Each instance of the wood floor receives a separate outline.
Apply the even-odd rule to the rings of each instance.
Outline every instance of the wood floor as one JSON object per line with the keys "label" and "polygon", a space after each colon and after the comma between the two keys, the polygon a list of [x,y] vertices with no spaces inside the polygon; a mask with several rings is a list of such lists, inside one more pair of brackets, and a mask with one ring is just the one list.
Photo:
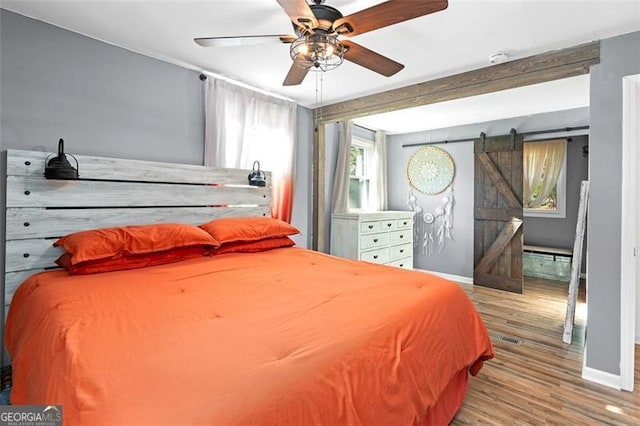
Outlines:
{"label": "wood floor", "polygon": [[464,403],[451,425],[606,425],[640,425],[640,347],[636,346],[635,393],[617,391],[582,379],[581,375],[585,328],[585,314],[584,291],[580,292],[576,313],[573,343],[568,346],[561,341],[566,307],[567,285],[558,282],[526,278],[523,295],[504,292],[471,285],[462,285],[476,306],[489,330],[523,340],[523,344],[516,344],[492,338],[496,355],[494,359],[486,363],[478,376],[470,378],[470,386]]}

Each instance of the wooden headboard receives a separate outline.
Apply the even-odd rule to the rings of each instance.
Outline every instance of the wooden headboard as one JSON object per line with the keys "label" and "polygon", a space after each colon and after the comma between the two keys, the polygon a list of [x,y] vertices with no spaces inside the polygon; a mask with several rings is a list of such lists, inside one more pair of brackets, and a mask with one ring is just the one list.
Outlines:
{"label": "wooden headboard", "polygon": [[43,177],[46,159],[53,154],[37,151],[7,150],[5,290],[5,315],[17,286],[32,274],[56,266],[54,262],[61,253],[61,249],[51,246],[56,238],[77,231],[104,227],[171,222],[200,224],[219,217],[247,216],[270,216],[271,194],[271,175],[267,172],[267,187],[248,187],[249,170],[213,168],[201,166],[86,156],[77,156],[80,180],[48,180]]}

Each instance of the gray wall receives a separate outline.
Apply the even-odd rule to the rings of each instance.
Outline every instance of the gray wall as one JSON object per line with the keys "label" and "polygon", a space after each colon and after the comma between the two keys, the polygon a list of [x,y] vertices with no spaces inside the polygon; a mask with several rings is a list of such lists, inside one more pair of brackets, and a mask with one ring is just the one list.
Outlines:
{"label": "gray wall", "polygon": [[[456,143],[432,145],[442,148],[450,154],[455,164],[455,174],[452,186],[454,199],[453,212],[453,241],[448,240],[442,252],[426,257],[421,249],[423,239],[419,236],[414,251],[414,268],[445,273],[467,277],[471,277],[473,272],[473,205],[474,199],[473,186],[474,176],[473,141]],[[388,137],[388,205],[390,210],[409,210],[407,202],[409,185],[406,172],[409,159],[420,147],[412,147],[402,148],[402,144],[425,142],[430,135],[438,134],[444,130],[393,135]],[[434,213],[435,209],[442,206],[442,198],[444,194],[426,195],[414,190],[418,205],[422,207],[424,212]],[[457,128],[450,128],[451,134],[457,134]],[[466,132],[463,137],[472,135],[476,132]],[[447,136],[442,139],[454,139]],[[439,137],[431,140],[441,140]],[[415,221],[421,220],[416,216]]]}
{"label": "gray wall", "polygon": [[[582,150],[583,146],[588,145],[588,136],[573,136],[571,142],[567,144],[567,168],[566,191],[566,215],[564,219],[554,218],[524,217],[524,240],[525,244],[537,245],[572,249],[574,244],[579,202],[581,180],[588,180],[588,157],[583,156]],[[582,272],[586,272],[586,250],[583,250],[581,267]],[[585,232],[585,239],[589,233]]]}
{"label": "gray wall", "polygon": [[366,128],[358,125],[354,125],[353,129],[352,136],[356,137],[373,142],[375,139],[375,131]]}
{"label": "gray wall", "polygon": [[616,375],[620,374],[620,312],[621,294],[621,254],[620,250],[621,232],[622,106],[622,77],[640,73],[640,31],[601,41],[600,64],[592,67],[590,77],[590,105],[591,129],[589,166],[590,174],[590,194],[588,228],[589,233],[587,274],[588,308],[588,329],[586,366]]}
{"label": "gray wall", "polygon": [[58,137],[64,138],[66,149],[72,153],[197,164],[203,164],[204,123],[202,82],[198,78],[198,73],[124,50],[5,10],[0,10],[0,31],[1,71],[0,75],[2,112],[0,125],[3,148],[56,150]]}
{"label": "gray wall", "polygon": [[[429,131],[388,136],[388,180],[389,208],[395,210],[408,210],[407,199],[409,185],[406,176],[406,166],[409,159],[420,147],[401,148],[403,144],[477,137],[483,131],[490,136],[507,134],[512,127],[520,132],[587,125],[589,118],[588,107],[570,110],[519,117]],[[473,272],[473,182],[474,178],[473,151],[472,141],[448,144],[436,144],[451,154],[455,164],[455,176],[453,184],[455,202],[453,212],[453,241],[449,240],[441,253],[427,257],[417,248],[414,253],[415,268],[472,278]],[[427,211],[433,212],[441,203],[442,195],[428,196],[414,191],[418,199],[418,203]],[[567,234],[575,232],[575,219],[572,229],[566,230]],[[525,230],[528,222],[529,217],[525,222]]]}

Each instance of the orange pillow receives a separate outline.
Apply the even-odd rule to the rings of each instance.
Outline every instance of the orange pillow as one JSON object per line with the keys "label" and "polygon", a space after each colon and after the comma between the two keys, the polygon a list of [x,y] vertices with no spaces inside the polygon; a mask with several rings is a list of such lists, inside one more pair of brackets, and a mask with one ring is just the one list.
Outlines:
{"label": "orange pillow", "polygon": [[53,246],[61,246],[72,256],[70,262],[74,264],[90,260],[121,257],[127,255],[149,253],[167,250],[178,247],[202,245],[213,246],[220,245],[212,236],[195,226],[176,223],[120,227],[106,228],[77,232],[61,238],[55,242]]}
{"label": "orange pillow", "polygon": [[276,219],[264,217],[244,217],[240,218],[226,218],[214,220],[199,226],[206,231],[216,240],[221,244],[238,241],[254,241],[269,238],[280,237],[298,234],[299,230],[293,226],[283,221]]}
{"label": "orange pillow", "polygon": [[111,258],[92,260],[71,264],[71,253],[65,253],[56,260],[56,264],[66,269],[71,275],[80,275],[107,272],[132,269],[171,263],[210,255],[212,249],[208,246],[186,246],[158,252],[128,255],[116,258]]}
{"label": "orange pillow", "polygon": [[274,238],[268,238],[260,240],[247,242],[243,241],[239,241],[226,243],[213,250],[212,254],[239,253],[250,253],[264,251],[284,247],[290,247],[296,244],[294,241],[287,237],[276,237]]}

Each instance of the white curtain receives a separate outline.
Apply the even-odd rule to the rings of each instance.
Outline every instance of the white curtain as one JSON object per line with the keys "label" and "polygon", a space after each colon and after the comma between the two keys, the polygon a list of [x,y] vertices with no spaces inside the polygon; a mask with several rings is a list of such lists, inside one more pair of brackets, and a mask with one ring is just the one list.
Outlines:
{"label": "white curtain", "polygon": [[[524,208],[539,208],[548,197],[557,183],[561,171],[565,162],[566,150],[566,139],[549,141],[525,143],[523,149],[524,165],[523,190]],[[540,190],[534,198],[535,190],[540,184]]]}
{"label": "white curtain", "polygon": [[209,77],[206,82],[205,97],[205,139],[204,162],[207,166],[251,169],[254,161],[260,161],[261,169],[272,172],[272,216],[290,222],[293,196],[293,180],[295,156],[296,120],[296,103],[269,96],[222,80]]}
{"label": "white curtain", "polygon": [[350,150],[352,138],[352,133],[353,125],[352,121],[339,122],[339,142],[336,167],[332,185],[332,213],[342,213],[348,211],[349,183],[349,170]]}
{"label": "white curtain", "polygon": [[376,131],[375,133],[373,159],[373,169],[375,174],[370,191],[370,201],[369,210],[382,211],[387,209],[387,160],[386,133],[383,131]]}

